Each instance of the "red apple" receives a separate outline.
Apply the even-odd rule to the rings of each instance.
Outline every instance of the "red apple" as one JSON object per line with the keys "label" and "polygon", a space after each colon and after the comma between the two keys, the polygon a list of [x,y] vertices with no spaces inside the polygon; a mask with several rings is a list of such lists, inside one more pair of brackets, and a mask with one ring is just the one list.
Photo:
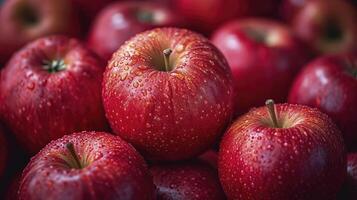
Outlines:
{"label": "red apple", "polygon": [[12,58],[7,65],[2,71],[0,81],[0,105],[1,115],[4,121],[13,132],[22,145],[31,153],[35,153],[52,140],[75,131],[88,130],[105,130],[107,126],[101,99],[101,82],[105,64],[96,55],[75,39],[71,39],[63,36],[52,36],[39,39],[29,44],[16,54]]}
{"label": "red apple", "polygon": [[190,158],[199,154],[208,149],[218,139],[231,117],[233,104],[232,99],[233,90],[231,73],[224,57],[206,38],[189,30],[173,28],[158,28],[137,35],[122,46],[114,55],[110,61],[104,74],[102,95],[106,115],[114,132],[135,146],[150,159],[165,160],[177,160]]}
{"label": "red apple", "polygon": [[157,188],[157,199],[164,200],[174,199],[197,200],[219,200],[226,199],[218,179],[217,173],[213,168],[206,164],[199,162],[192,162],[183,163],[167,164],[155,165],[150,168],[150,170],[153,176],[154,183]]}
{"label": "red apple", "polygon": [[150,2],[118,2],[110,5],[100,12],[89,33],[88,44],[93,50],[105,59],[109,60],[114,52],[127,40],[136,34],[155,27],[172,26],[180,26],[181,24],[180,17],[167,7],[161,4]]}
{"label": "red apple", "polygon": [[306,0],[302,1],[290,0],[285,0],[282,6],[282,14],[287,21],[291,24],[294,30],[300,38],[306,42],[316,53],[342,53],[350,51],[357,51],[357,37],[356,12],[353,6],[345,0]]}
{"label": "red apple", "polygon": [[357,54],[341,55],[325,56],[317,59],[306,66],[296,79],[290,92],[289,98],[289,102],[294,103],[303,104],[318,108],[333,118],[342,131],[344,138],[349,150],[357,150],[357,67]]}
{"label": "red apple", "polygon": [[31,160],[23,172],[18,193],[20,200],[35,199],[49,199],[53,200],[68,199],[123,199],[134,200],[138,199],[147,200],[154,199],[154,186],[145,162],[133,147],[118,137],[102,132],[82,132],[65,136],[60,139],[53,141],[44,148],[35,156]]}
{"label": "red apple", "polygon": [[235,90],[235,112],[236,116],[246,112],[252,107],[258,106],[268,98],[273,98],[278,102],[285,102],[292,82],[296,74],[306,61],[307,57],[303,47],[286,26],[274,21],[262,19],[245,19],[243,20],[233,21],[223,26],[214,33],[212,40],[215,45],[220,49],[227,59],[233,73]]}
{"label": "red apple", "polygon": [[334,199],[342,184],[346,175],[346,155],[344,143],[340,132],[330,118],[316,109],[300,105],[282,104],[274,105],[272,100],[267,100],[267,108],[263,107],[253,109],[248,113],[239,118],[229,129],[224,136],[220,145],[218,169],[221,182],[224,190],[229,199],[272,199],[276,200],[297,199],[311,200],[322,199]]}
{"label": "red apple", "polygon": [[0,25],[1,29],[0,34],[0,64],[6,62],[16,50],[20,49],[24,45],[29,42],[40,37],[52,34],[66,34],[74,36],[79,35],[79,24],[78,17],[75,13],[69,1],[67,0],[6,0],[0,11]]}
{"label": "red apple", "polygon": [[175,7],[178,11],[193,27],[193,29],[197,30],[207,35],[208,35],[214,30],[222,24],[226,22],[235,18],[240,18],[249,16],[266,15],[266,14],[271,15],[273,10],[277,7],[279,0],[266,0],[262,4],[260,0],[196,0],[174,0]]}
{"label": "red apple", "polygon": [[6,139],[4,135],[4,132],[1,128],[0,131],[0,181],[4,174],[5,169],[7,161],[7,154],[8,150],[7,147],[7,143]]}

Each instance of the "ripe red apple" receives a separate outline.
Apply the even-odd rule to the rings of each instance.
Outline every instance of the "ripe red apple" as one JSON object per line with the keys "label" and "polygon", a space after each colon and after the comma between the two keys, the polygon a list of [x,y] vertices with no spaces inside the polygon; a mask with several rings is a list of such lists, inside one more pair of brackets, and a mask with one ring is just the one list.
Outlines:
{"label": "ripe red apple", "polygon": [[101,84],[105,63],[78,41],[62,36],[52,36],[39,39],[29,44],[16,54],[12,58],[7,65],[2,71],[0,81],[0,105],[1,115],[4,121],[13,132],[22,145],[31,153],[35,153],[52,140],[75,131],[88,130],[105,130],[107,126],[101,99]]}
{"label": "ripe red apple", "polygon": [[7,142],[2,129],[0,129],[0,181],[2,177],[3,177],[7,161],[7,155],[8,151],[7,146]]}
{"label": "ripe red apple", "polygon": [[350,51],[357,51],[357,28],[356,21],[357,17],[355,8],[348,2],[344,0],[306,0],[302,1],[290,0],[285,0],[282,6],[282,15],[292,26],[297,35],[309,45],[317,53],[344,53]]}
{"label": "ripe red apple", "polygon": [[235,112],[236,116],[246,112],[252,107],[257,107],[268,98],[273,98],[278,102],[285,102],[292,82],[299,69],[304,65],[308,57],[303,47],[286,26],[274,21],[262,19],[244,19],[230,22],[223,26],[214,33],[212,39],[213,43],[220,49],[227,59],[233,73],[235,90]]}
{"label": "ripe red apple", "polygon": [[239,118],[229,129],[224,136],[220,145],[218,169],[221,182],[224,190],[229,199],[272,199],[276,200],[297,199],[334,199],[344,180],[346,173],[346,153],[341,133],[329,117],[317,110],[306,106],[290,104],[279,104],[275,106],[272,100],[267,100],[267,108],[263,107],[253,109],[248,113]]}
{"label": "ripe red apple", "polygon": [[152,160],[179,160],[193,157],[208,149],[219,137],[231,118],[233,105],[232,98],[233,93],[231,72],[223,55],[204,37],[188,30],[173,28],[158,28],[137,35],[126,43],[117,51],[109,62],[104,74],[102,95],[106,115],[114,132],[132,144]]}
{"label": "ripe red apple", "polygon": [[53,141],[44,148],[35,156],[31,160],[23,172],[18,193],[20,200],[31,199],[125,199],[131,200],[138,199],[149,200],[154,198],[154,186],[145,162],[138,152],[130,145],[118,137],[102,132],[82,132],[65,136],[57,140]]}
{"label": "ripe red apple", "polygon": [[240,18],[248,16],[254,16],[258,15],[271,14],[271,11],[276,8],[279,0],[266,0],[262,4],[260,0],[196,0],[174,0],[174,4],[180,15],[184,17],[193,26],[192,28],[201,32],[206,35],[208,35],[223,23],[236,18]]}
{"label": "ripe red apple", "polygon": [[117,2],[110,5],[100,12],[89,33],[88,44],[94,51],[108,61],[114,52],[127,40],[134,36],[136,34],[155,27],[172,26],[181,26],[181,17],[177,15],[171,10],[168,7],[158,3],[150,2]]}
{"label": "ripe red apple", "polygon": [[150,170],[153,176],[154,183],[157,188],[157,199],[167,200],[172,199],[199,200],[219,200],[226,199],[218,179],[217,172],[210,166],[206,164],[199,162],[193,162],[166,164],[158,164],[151,167]]}
{"label": "ripe red apple", "polygon": [[325,56],[317,59],[307,65],[297,77],[290,92],[289,99],[289,103],[294,103],[303,104],[318,108],[333,118],[341,130],[349,150],[357,150],[357,67],[357,54],[350,54],[348,55],[341,55]]}
{"label": "ripe red apple", "polygon": [[1,29],[0,34],[0,64],[5,62],[10,58],[13,53],[27,43],[35,39],[52,34],[67,34],[73,36],[77,36],[79,33],[79,24],[78,17],[75,13],[69,1],[65,0],[6,0],[0,10],[0,25]]}

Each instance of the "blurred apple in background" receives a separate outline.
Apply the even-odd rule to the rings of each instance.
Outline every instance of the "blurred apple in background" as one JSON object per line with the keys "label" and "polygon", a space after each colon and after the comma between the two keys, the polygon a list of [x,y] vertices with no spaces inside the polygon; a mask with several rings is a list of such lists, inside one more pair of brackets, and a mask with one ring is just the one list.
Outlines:
{"label": "blurred apple in background", "polygon": [[337,55],[321,57],[307,65],[301,72],[296,79],[290,92],[289,99],[289,103],[294,103],[303,104],[318,108],[333,118],[342,131],[344,138],[349,150],[357,150],[357,69],[357,54],[348,54],[346,55]]}
{"label": "blurred apple in background", "polygon": [[51,142],[36,155],[32,159],[23,172],[18,195],[20,200],[35,199],[42,200],[49,199],[53,200],[76,199],[82,200],[93,199],[106,199],[147,200],[154,200],[154,195],[155,187],[145,161],[137,151],[129,144],[119,137],[102,132],[81,132],[65,136],[57,140]]}
{"label": "blurred apple in background", "polygon": [[216,170],[207,164],[196,161],[189,161],[189,162],[166,164],[157,164],[151,167],[150,170],[153,176],[154,183],[157,188],[157,199],[162,200],[176,199],[189,200],[222,200],[226,198],[220,184]]}
{"label": "blurred apple in background", "polygon": [[137,2],[118,2],[110,5],[100,12],[95,21],[90,31],[88,38],[88,46],[105,59],[109,60],[114,52],[127,40],[134,36],[136,34],[155,27],[172,26],[182,26],[183,24],[182,17],[177,15],[168,7],[158,3],[150,2]]}
{"label": "blurred apple in background", "polygon": [[175,9],[191,24],[193,29],[202,33],[208,36],[210,33],[220,25],[225,22],[235,18],[240,18],[250,16],[269,15],[274,14],[275,9],[278,7],[280,0],[265,0],[263,4],[260,0],[174,0]]}
{"label": "blurred apple in background", "polygon": [[220,49],[227,59],[233,74],[235,90],[235,112],[236,116],[247,111],[252,107],[260,106],[267,98],[273,98],[278,102],[285,102],[292,82],[295,76],[308,59],[308,55],[302,44],[294,37],[289,28],[275,21],[254,18],[250,19],[236,20],[228,23],[218,29],[213,35],[212,40],[215,45]]}
{"label": "blurred apple in background", "polygon": [[99,57],[75,39],[71,39],[64,36],[50,36],[33,41],[13,56],[5,68],[1,71],[0,86],[0,104],[1,116],[5,124],[9,127],[21,144],[31,153],[35,153],[52,140],[74,131],[91,130],[107,130],[107,124],[101,99],[101,90],[102,74],[104,70],[105,64]]}
{"label": "blurred apple in background", "polygon": [[78,16],[77,15],[69,0],[5,0],[0,11],[0,25],[1,29],[0,34],[0,64],[3,64],[8,61],[13,53],[27,43],[37,38],[52,34],[67,34],[73,36],[78,36],[80,33]]}
{"label": "blurred apple in background", "polygon": [[235,121],[224,135],[220,146],[218,168],[221,183],[229,199],[272,199],[276,200],[299,199],[311,200],[324,199],[333,199],[339,191],[346,176],[346,153],[341,133],[329,117],[316,109],[301,105],[285,104],[279,104],[275,106],[273,100],[267,100],[267,107],[260,107],[252,110]]}
{"label": "blurred apple in background", "polygon": [[104,107],[113,132],[131,143],[149,159],[158,160],[168,160],[172,161],[191,158],[207,150],[217,141],[230,121],[233,110],[233,97],[232,76],[227,62],[224,57],[210,41],[201,35],[185,29],[171,28],[157,28],[137,35],[128,41],[117,51],[109,62],[104,74],[102,95]]}
{"label": "blurred apple in background", "polygon": [[356,9],[345,0],[306,0],[302,1],[290,0],[285,0],[281,9],[282,15],[286,21],[290,23],[297,35],[304,41],[314,50],[316,54],[335,53],[344,53],[350,51],[357,51],[357,23],[356,25],[357,16]]}

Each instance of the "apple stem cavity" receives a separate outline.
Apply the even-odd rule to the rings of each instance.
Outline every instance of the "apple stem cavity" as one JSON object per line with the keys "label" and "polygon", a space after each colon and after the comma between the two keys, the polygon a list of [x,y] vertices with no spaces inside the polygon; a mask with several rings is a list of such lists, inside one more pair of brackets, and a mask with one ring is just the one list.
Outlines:
{"label": "apple stem cavity", "polygon": [[170,71],[170,56],[172,52],[173,51],[169,48],[168,48],[164,50],[163,51],[164,58],[165,68],[166,72]]}
{"label": "apple stem cavity", "polygon": [[69,142],[71,143],[67,143],[66,146],[67,149],[73,158],[74,158],[76,166],[73,167],[77,169],[81,169],[83,168],[80,162],[77,154],[74,147],[73,143]]}
{"label": "apple stem cavity", "polygon": [[61,71],[65,69],[66,69],[66,63],[65,65],[64,60],[60,59],[54,59],[56,60],[48,61],[49,60],[44,61],[43,68],[43,69],[48,71],[49,73],[53,73]]}
{"label": "apple stem cavity", "polygon": [[271,99],[267,99],[265,103],[269,113],[271,119],[273,123],[272,124],[274,128],[280,128],[277,118],[277,116],[275,110],[275,104],[273,100]]}

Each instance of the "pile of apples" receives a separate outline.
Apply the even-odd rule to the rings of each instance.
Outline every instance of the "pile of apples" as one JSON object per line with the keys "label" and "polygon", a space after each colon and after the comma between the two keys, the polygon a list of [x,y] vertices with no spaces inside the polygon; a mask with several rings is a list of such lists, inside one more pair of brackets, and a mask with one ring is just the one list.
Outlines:
{"label": "pile of apples", "polygon": [[107,200],[111,199],[130,200],[300,200],[357,199],[357,113],[357,3],[350,0],[110,0],[2,0],[0,11],[0,199],[13,200]]}

